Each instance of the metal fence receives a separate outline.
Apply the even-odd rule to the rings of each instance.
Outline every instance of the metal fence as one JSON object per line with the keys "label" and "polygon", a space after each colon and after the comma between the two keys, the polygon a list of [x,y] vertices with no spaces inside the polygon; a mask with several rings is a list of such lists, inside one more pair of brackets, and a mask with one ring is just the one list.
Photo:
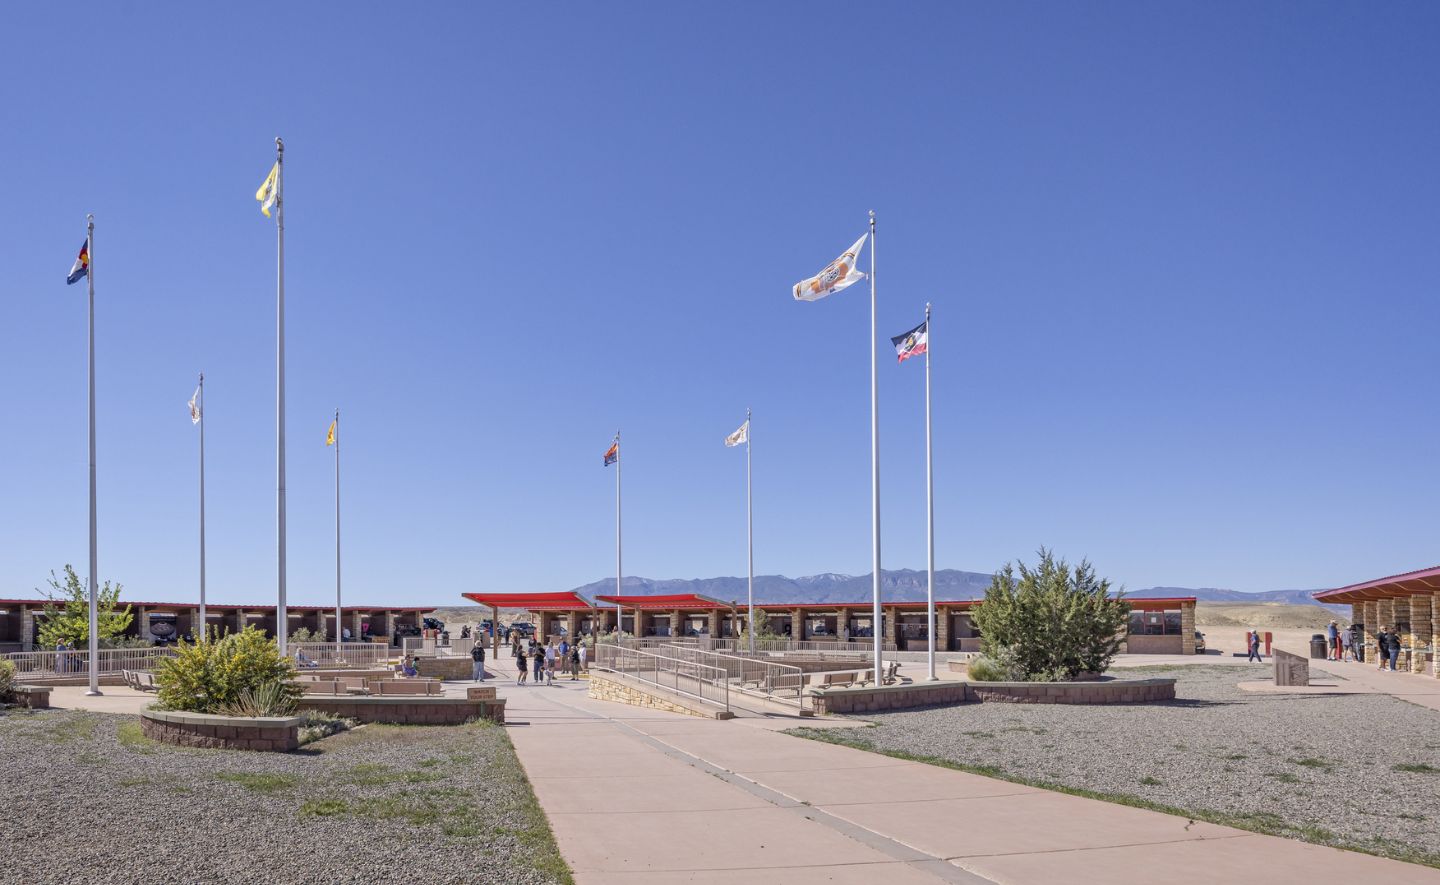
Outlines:
{"label": "metal fence", "polygon": [[322,667],[366,668],[388,664],[391,656],[391,648],[387,645],[379,643],[342,643],[338,649],[335,643],[304,642],[306,643],[288,643],[287,650],[293,661],[296,649],[301,650],[309,660]]}
{"label": "metal fence", "polygon": [[[88,650],[68,651],[37,651],[12,653],[1,656],[15,665],[17,678],[24,680],[65,679],[87,676],[89,669],[90,659]],[[100,675],[113,675],[125,670],[152,670],[160,659],[176,655],[174,647],[149,647],[145,648],[99,649],[97,662]]]}
{"label": "metal fence", "polygon": [[769,698],[805,709],[807,705],[806,675],[801,667],[770,661],[763,658],[738,655],[683,646],[672,646],[667,653],[692,663],[725,673],[725,678],[741,691],[761,694]]}
{"label": "metal fence", "polygon": [[663,649],[649,651],[621,645],[601,644],[597,649],[593,667],[630,676],[642,682],[658,686],[729,710],[729,683],[725,670],[682,658]]}
{"label": "metal fence", "polygon": [[[873,641],[856,641],[794,640],[774,639],[755,641],[755,649],[756,653],[821,653],[828,652],[852,654],[873,654],[874,646]],[[729,653],[748,651],[749,645],[747,639],[739,638],[710,640],[710,645],[714,650]],[[892,652],[896,650],[896,644],[892,642],[881,642],[882,651]]]}

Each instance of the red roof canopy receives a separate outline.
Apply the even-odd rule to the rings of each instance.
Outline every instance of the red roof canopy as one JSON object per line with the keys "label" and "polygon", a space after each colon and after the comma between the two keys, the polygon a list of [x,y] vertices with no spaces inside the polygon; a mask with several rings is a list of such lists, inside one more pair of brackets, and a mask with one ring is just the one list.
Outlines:
{"label": "red roof canopy", "polygon": [[637,596],[597,595],[596,600],[627,608],[643,610],[657,609],[668,610],[703,610],[730,609],[730,605],[717,600],[695,594],[674,594],[670,595],[641,595]]}
{"label": "red roof canopy", "polygon": [[462,596],[482,605],[504,608],[520,609],[533,612],[588,610],[593,608],[584,598],[571,591],[544,593],[463,593]]}
{"label": "red roof canopy", "polygon": [[1440,589],[1440,566],[1372,580],[1339,588],[1315,593],[1315,599],[1325,603],[1354,603],[1384,599],[1391,599],[1429,593]]}

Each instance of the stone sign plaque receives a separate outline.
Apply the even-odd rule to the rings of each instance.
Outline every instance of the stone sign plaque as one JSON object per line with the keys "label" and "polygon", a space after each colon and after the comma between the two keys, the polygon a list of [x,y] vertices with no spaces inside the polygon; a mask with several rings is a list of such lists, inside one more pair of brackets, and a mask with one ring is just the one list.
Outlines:
{"label": "stone sign plaque", "polygon": [[1276,649],[1273,654],[1274,666],[1274,683],[1278,686],[1309,686],[1309,663],[1304,657]]}

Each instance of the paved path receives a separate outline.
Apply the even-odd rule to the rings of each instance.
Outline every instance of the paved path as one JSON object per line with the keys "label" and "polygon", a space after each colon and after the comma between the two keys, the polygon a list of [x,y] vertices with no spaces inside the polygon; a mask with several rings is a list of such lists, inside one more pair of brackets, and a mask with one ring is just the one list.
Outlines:
{"label": "paved path", "polygon": [[501,683],[515,747],[579,884],[700,882],[813,883],[968,883],[1037,883],[1041,885],[1156,885],[1198,881],[1262,881],[1270,885],[1310,885],[1318,881],[1397,881],[1440,884],[1440,871],[1038,789],[781,734],[793,721],[766,719],[708,720],[590,700],[582,682],[520,689]]}

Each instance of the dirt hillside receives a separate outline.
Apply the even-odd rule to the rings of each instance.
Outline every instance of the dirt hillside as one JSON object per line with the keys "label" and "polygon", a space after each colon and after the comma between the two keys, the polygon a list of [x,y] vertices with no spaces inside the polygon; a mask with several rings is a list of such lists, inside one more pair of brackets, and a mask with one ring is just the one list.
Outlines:
{"label": "dirt hillside", "polygon": [[1287,628],[1322,629],[1333,617],[1343,626],[1348,624],[1348,620],[1318,605],[1268,604],[1238,604],[1198,602],[1196,608],[1197,627]]}

